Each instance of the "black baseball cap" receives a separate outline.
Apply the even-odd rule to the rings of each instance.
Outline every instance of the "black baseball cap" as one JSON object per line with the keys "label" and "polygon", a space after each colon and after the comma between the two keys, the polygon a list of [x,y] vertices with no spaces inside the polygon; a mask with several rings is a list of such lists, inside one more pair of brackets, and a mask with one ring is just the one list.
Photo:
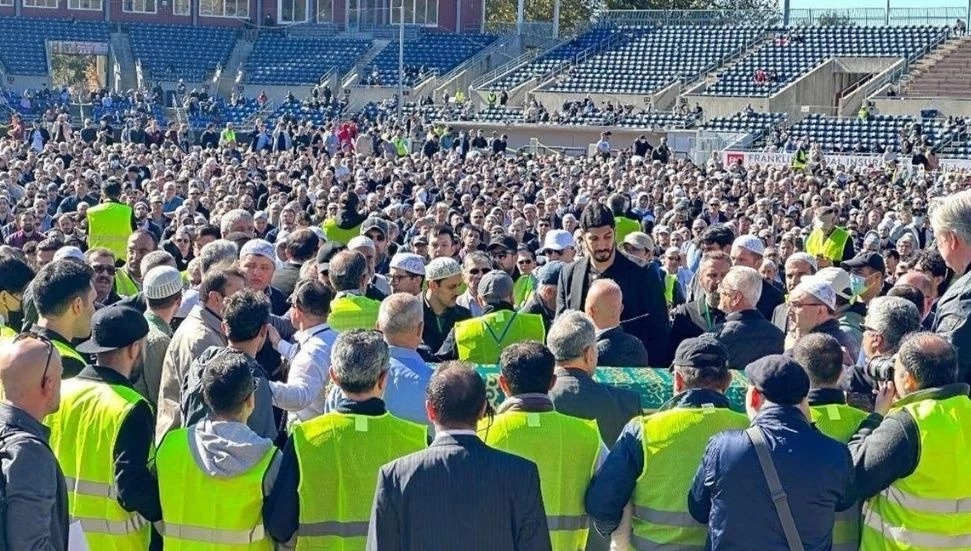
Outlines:
{"label": "black baseball cap", "polygon": [[879,253],[871,251],[867,251],[859,254],[850,260],[842,262],[841,266],[848,271],[857,268],[869,267],[881,273],[886,273],[886,265],[884,259]]}
{"label": "black baseball cap", "polygon": [[490,251],[500,248],[510,252],[516,252],[518,249],[518,243],[514,237],[510,236],[502,236],[494,239],[490,242],[487,248]]}
{"label": "black baseball cap", "polygon": [[723,372],[727,371],[729,355],[727,348],[714,337],[709,334],[704,334],[698,337],[686,339],[680,343],[676,350],[673,365],[711,371]]}
{"label": "black baseball cap", "polygon": [[92,331],[91,338],[76,347],[77,351],[84,354],[96,354],[124,348],[146,337],[149,331],[149,327],[144,315],[131,307],[116,305],[112,305],[96,311],[92,318]]}
{"label": "black baseball cap", "polygon": [[755,387],[768,400],[774,403],[784,405],[794,405],[799,403],[808,395],[810,387],[810,380],[804,368],[793,359],[786,356],[777,354],[766,356],[749,364],[745,369],[745,374],[749,384]]}
{"label": "black baseball cap", "polygon": [[319,269],[329,270],[329,262],[338,253],[347,249],[345,245],[339,242],[331,241],[327,241],[319,250],[317,256],[317,264]]}

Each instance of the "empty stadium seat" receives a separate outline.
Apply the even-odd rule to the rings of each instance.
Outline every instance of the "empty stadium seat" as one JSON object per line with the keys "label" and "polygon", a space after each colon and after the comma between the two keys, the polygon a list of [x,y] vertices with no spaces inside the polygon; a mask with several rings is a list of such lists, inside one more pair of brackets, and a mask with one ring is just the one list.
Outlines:
{"label": "empty stadium seat", "polygon": [[342,73],[350,69],[359,57],[371,47],[373,41],[361,39],[344,39],[307,36],[291,37],[279,31],[261,32],[247,61],[245,69],[245,80],[252,84],[281,85],[317,84],[324,75],[332,69],[336,69]]}
{"label": "empty stadium seat", "polygon": [[[443,32],[428,32],[422,31],[415,40],[406,40],[403,52],[405,66],[416,70],[405,73],[404,83],[407,87],[415,84],[418,79],[417,73],[421,72],[426,75],[444,75],[493,42],[497,37],[487,34],[455,34]],[[377,54],[372,63],[372,69],[376,69],[380,83],[390,86],[398,84],[399,47],[397,41],[392,41]]]}
{"label": "empty stadium seat", "polygon": [[110,39],[107,25],[102,22],[90,22],[48,18],[0,17],[0,60],[8,73],[26,75],[47,75],[49,71],[47,61],[46,40],[82,41],[108,43]]}
{"label": "empty stadium seat", "polygon": [[236,33],[233,29],[218,27],[195,27],[183,25],[141,24],[128,24],[133,54],[150,73],[151,77],[157,80],[176,80],[181,78],[190,81],[199,81],[207,79],[215,70],[218,65],[225,66],[234,46]]}

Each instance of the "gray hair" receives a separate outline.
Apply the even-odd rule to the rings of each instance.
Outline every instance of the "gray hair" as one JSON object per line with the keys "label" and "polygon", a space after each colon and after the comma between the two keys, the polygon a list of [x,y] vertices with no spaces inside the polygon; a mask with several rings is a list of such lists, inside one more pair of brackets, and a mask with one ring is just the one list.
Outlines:
{"label": "gray hair", "polygon": [[915,304],[901,297],[889,296],[881,296],[875,298],[868,304],[865,319],[866,326],[877,332],[886,341],[890,351],[896,351],[905,335],[918,330],[920,322],[920,314]]}
{"label": "gray hair", "polygon": [[580,358],[588,347],[595,346],[597,342],[595,326],[591,318],[581,311],[568,310],[555,319],[547,336],[547,345],[553,354],[556,361],[567,361]]}
{"label": "gray hair", "polygon": [[205,245],[200,252],[199,256],[202,270],[204,274],[208,272],[217,265],[224,263],[232,263],[238,258],[238,249],[236,244],[231,241],[220,239]]}
{"label": "gray hair", "polygon": [[350,393],[361,393],[370,391],[375,387],[382,373],[390,368],[390,355],[388,346],[379,332],[372,330],[355,329],[340,333],[331,350],[331,369],[338,380],[338,387]]}
{"label": "gray hair", "polygon": [[492,260],[486,253],[479,251],[475,251],[466,255],[462,263],[463,272],[464,271],[471,269],[480,264],[484,264],[491,267],[492,265]]}
{"label": "gray hair", "polygon": [[933,201],[931,212],[931,222],[936,234],[946,230],[954,232],[963,243],[971,244],[971,190],[964,190]]}
{"label": "gray hair", "polygon": [[221,235],[225,237],[230,233],[233,226],[238,222],[243,220],[247,220],[251,223],[253,223],[253,215],[244,209],[234,209],[222,215],[220,222],[220,227]]}
{"label": "gray hair", "polygon": [[394,293],[383,300],[380,305],[377,323],[379,328],[383,333],[392,335],[415,330],[423,320],[424,312],[422,301],[418,297],[405,293]]}
{"label": "gray hair", "polygon": [[339,252],[330,262],[329,271],[329,278],[334,289],[338,291],[359,290],[361,281],[369,271],[369,265],[367,260],[362,253],[354,251],[347,250]]}
{"label": "gray hair", "polygon": [[804,252],[793,252],[785,261],[785,266],[788,267],[790,263],[803,262],[809,265],[811,269],[811,273],[815,274],[818,269],[818,266],[816,258]]}
{"label": "gray hair", "polygon": [[176,262],[173,256],[168,252],[164,250],[159,250],[148,253],[144,256],[140,264],[141,274],[146,274],[154,268],[161,266],[169,266],[174,268],[178,268]]}
{"label": "gray hair", "polygon": [[761,296],[763,281],[761,276],[758,271],[749,267],[741,266],[733,266],[728,272],[723,280],[722,285],[740,293],[748,305],[754,308]]}

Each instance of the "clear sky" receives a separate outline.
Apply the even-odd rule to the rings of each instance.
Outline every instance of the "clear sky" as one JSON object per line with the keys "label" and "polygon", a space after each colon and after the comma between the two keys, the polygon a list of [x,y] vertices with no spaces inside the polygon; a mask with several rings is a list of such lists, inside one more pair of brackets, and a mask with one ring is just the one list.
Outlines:
{"label": "clear sky", "polygon": [[[844,0],[791,0],[791,8],[796,9],[819,8],[828,9],[853,7],[857,8],[882,8],[886,6],[886,0],[855,0],[851,3]],[[967,8],[969,0],[891,0],[891,8],[934,7],[956,7]]]}

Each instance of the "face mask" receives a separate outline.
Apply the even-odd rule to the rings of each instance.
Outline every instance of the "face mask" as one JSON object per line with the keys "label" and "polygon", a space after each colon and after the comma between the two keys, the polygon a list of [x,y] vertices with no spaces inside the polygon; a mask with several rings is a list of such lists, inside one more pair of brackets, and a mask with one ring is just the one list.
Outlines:
{"label": "face mask", "polygon": [[866,278],[858,275],[850,274],[850,290],[851,294],[855,297],[859,296],[865,292],[867,288]]}
{"label": "face mask", "polygon": [[824,223],[820,220],[814,220],[813,225],[814,229],[818,229],[820,230],[824,229]]}
{"label": "face mask", "polygon": [[915,216],[913,219],[913,224],[916,226],[922,225],[924,220],[923,216]]}

